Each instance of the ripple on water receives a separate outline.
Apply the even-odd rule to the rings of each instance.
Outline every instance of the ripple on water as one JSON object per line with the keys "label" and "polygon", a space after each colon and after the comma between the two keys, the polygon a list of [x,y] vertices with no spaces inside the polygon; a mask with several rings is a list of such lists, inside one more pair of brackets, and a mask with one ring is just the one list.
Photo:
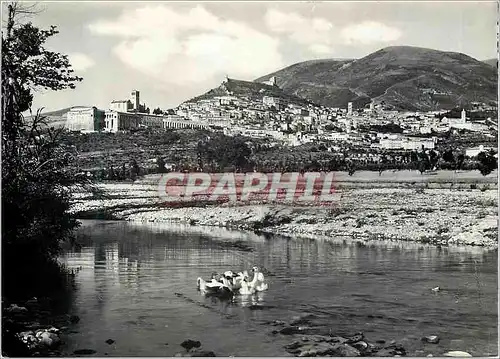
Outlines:
{"label": "ripple on water", "polygon": [[[74,300],[74,313],[80,316],[79,333],[70,334],[66,344],[68,351],[84,347],[94,348],[100,357],[110,350],[104,340],[111,338],[116,341],[111,356],[170,356],[182,350],[178,344],[189,338],[201,341],[205,349],[210,350],[221,356],[290,356],[282,348],[291,338],[268,335],[274,327],[261,324],[273,320],[289,320],[296,315],[314,314],[313,324],[330,328],[335,334],[363,331],[370,340],[396,340],[402,342],[410,354],[440,354],[449,350],[467,351],[475,356],[497,354],[497,251],[450,249],[445,250],[426,245],[385,243],[356,246],[343,241],[334,242],[276,238],[268,239],[245,233],[218,231],[215,238],[195,228],[171,231],[166,227],[132,224],[122,222],[85,223],[79,232],[89,238],[89,245],[76,252],[67,253],[63,259],[71,269],[81,267],[76,278],[78,287]],[[240,297],[231,302],[202,297],[196,289],[197,276],[208,277],[212,271],[249,269],[255,264],[267,270],[270,290],[260,296]],[[419,339],[426,335],[438,335],[441,339],[439,344],[425,344]],[[230,246],[222,245],[226,238],[238,244]],[[439,293],[430,292],[436,285],[442,287]]]}

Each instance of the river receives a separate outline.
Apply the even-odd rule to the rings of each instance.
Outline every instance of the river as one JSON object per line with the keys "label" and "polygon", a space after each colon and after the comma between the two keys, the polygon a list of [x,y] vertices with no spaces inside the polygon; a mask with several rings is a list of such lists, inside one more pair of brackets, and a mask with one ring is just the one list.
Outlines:
{"label": "river", "polygon": [[[270,334],[275,327],[264,323],[271,320],[288,320],[297,315],[312,314],[323,320],[337,334],[352,334],[361,330],[369,340],[395,340],[403,345],[411,356],[438,355],[450,350],[466,351],[475,356],[497,355],[498,314],[497,305],[497,251],[471,247],[439,247],[415,243],[385,242],[353,243],[339,239],[324,241],[259,236],[254,234],[223,229],[110,221],[84,221],[78,235],[83,245],[82,249],[67,252],[61,259],[71,268],[80,268],[76,276],[77,287],[72,304],[72,313],[81,318],[66,337],[63,350],[68,353],[84,348],[97,350],[96,356],[172,356],[181,351],[180,343],[188,338],[201,341],[204,349],[213,351],[219,356],[288,356],[283,346],[294,340],[290,337]],[[254,264],[262,267],[270,288],[261,295],[247,298],[238,298],[232,303],[202,297],[196,289],[196,277],[208,278],[213,271],[250,269]],[[421,337],[425,335],[438,335],[442,340],[437,344],[422,343]],[[251,310],[250,304],[264,305],[265,310]],[[430,291],[437,285],[442,289],[437,293]],[[106,344],[106,339],[113,339],[116,343]]]}

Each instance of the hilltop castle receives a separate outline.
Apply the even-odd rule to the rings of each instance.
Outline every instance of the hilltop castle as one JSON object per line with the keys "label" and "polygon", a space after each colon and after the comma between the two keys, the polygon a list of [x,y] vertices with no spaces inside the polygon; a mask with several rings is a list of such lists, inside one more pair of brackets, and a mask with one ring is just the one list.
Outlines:
{"label": "hilltop castle", "polygon": [[264,84],[275,87],[278,87],[277,83],[277,79],[276,76],[272,76],[269,80],[261,82]]}

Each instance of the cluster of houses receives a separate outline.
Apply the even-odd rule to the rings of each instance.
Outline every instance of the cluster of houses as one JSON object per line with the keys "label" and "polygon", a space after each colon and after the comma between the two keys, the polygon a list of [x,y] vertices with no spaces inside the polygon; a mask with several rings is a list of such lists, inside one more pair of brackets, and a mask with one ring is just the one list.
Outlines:
{"label": "cluster of houses", "polygon": [[[353,104],[349,102],[346,109],[319,106],[305,102],[297,103],[286,99],[282,96],[263,95],[259,96],[236,96],[232,93],[186,102],[171,110],[167,113],[151,114],[140,101],[140,91],[132,90],[129,99],[111,102],[109,110],[104,111],[93,107],[77,107],[70,109],[67,115],[66,127],[71,131],[91,132],[93,131],[116,132],[138,129],[142,127],[160,130],[175,129],[203,129],[222,132],[229,136],[242,135],[252,138],[268,139],[269,141],[290,146],[296,146],[307,143],[322,142],[379,149],[398,150],[433,149],[436,144],[436,138],[428,134],[464,129],[489,135],[490,126],[486,123],[468,121],[466,111],[462,109],[461,118],[448,118],[442,116],[446,111],[438,112],[414,113],[383,110],[381,106],[372,103],[362,109],[353,110]],[[366,130],[372,126],[384,125],[397,126],[401,129],[400,133],[386,133]],[[268,85],[276,86],[276,78],[270,78]]]}

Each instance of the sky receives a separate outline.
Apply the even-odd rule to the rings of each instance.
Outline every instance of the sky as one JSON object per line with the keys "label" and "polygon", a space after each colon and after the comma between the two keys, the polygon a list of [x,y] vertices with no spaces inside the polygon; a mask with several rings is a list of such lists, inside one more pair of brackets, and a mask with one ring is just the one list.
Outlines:
{"label": "sky", "polygon": [[127,99],[134,88],[140,91],[141,101],[151,108],[171,108],[220,84],[226,76],[237,79],[251,80],[300,61],[328,58],[360,58],[387,46],[404,45],[425,47],[439,50],[461,52],[480,60],[496,58],[496,26],[497,4],[493,1],[459,2],[408,2],[314,2],[99,2],[38,2],[39,13],[29,20],[43,29],[56,24],[60,33],[47,41],[48,48],[68,55],[76,74],[84,78],[75,90],[53,91],[37,91],[32,108],[44,107],[46,111],[86,104],[108,110],[111,100]]}

